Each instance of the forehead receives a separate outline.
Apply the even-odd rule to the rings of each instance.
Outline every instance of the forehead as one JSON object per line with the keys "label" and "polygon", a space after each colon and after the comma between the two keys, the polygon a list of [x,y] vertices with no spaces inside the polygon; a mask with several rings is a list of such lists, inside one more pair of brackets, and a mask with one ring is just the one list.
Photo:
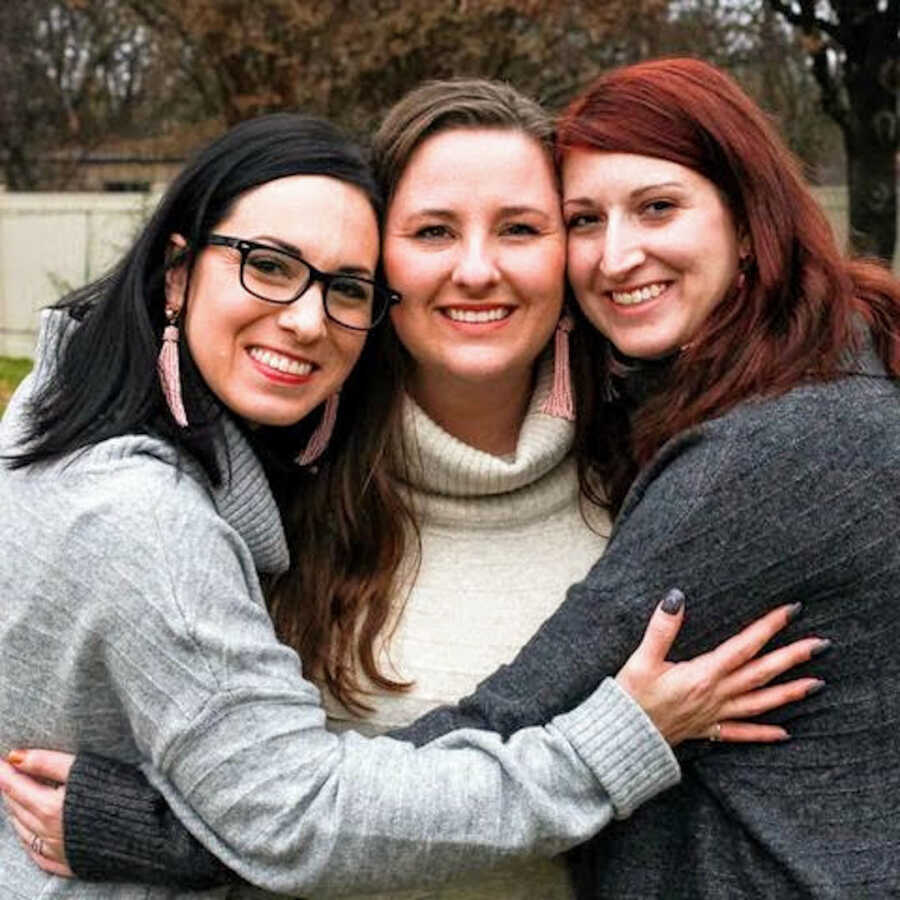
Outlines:
{"label": "forehead", "polygon": [[310,261],[322,267],[353,264],[373,269],[379,249],[379,240],[377,220],[369,199],[361,189],[338,179],[325,176],[297,175],[274,180],[251,189],[240,195],[223,221],[216,225],[216,229],[247,238],[266,236],[275,238],[298,247]]}
{"label": "forehead", "polygon": [[443,131],[428,138],[416,148],[403,172],[391,203],[392,208],[399,204],[469,203],[484,202],[551,204],[558,202],[558,189],[553,165],[545,148],[538,140],[518,130],[502,128],[466,128]]}
{"label": "forehead", "polygon": [[595,151],[577,149],[566,152],[562,164],[562,184],[564,197],[567,202],[583,199],[627,196],[634,192],[657,185],[678,186],[686,190],[717,193],[715,186],[707,179],[692,169],[662,158],[635,154]]}

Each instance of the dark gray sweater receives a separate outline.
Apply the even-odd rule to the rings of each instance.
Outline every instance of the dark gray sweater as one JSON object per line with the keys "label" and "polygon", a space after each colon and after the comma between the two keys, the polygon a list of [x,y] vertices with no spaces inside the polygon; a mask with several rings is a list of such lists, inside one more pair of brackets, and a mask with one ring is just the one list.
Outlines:
{"label": "dark gray sweater", "polygon": [[[620,514],[606,554],[510,665],[503,667],[456,707],[436,710],[398,734],[419,744],[467,724],[510,733],[573,705],[606,674],[617,671],[637,643],[654,602],[667,587],[677,585],[688,595],[687,619],[676,649],[676,657],[688,658],[727,638],[739,627],[778,604],[803,601],[805,613],[779,638],[782,643],[810,633],[830,637],[836,647],[808,669],[828,681],[827,691],[766,717],[789,728],[793,740],[775,747],[693,743],[680,749],[684,782],[571,855],[572,871],[581,898],[900,897],[900,523],[900,390],[871,355],[865,355],[852,375],[835,382],[799,388],[780,398],[745,405],[670,442],[636,481]],[[118,785],[92,794],[91,779],[78,777],[69,790],[67,828],[81,837],[97,812],[116,800]],[[77,870],[99,863],[107,848],[78,841]],[[97,775],[95,760],[81,763],[82,774]],[[118,873],[135,870],[120,855]],[[113,872],[107,859],[95,874]],[[139,827],[156,828],[151,816]]]}

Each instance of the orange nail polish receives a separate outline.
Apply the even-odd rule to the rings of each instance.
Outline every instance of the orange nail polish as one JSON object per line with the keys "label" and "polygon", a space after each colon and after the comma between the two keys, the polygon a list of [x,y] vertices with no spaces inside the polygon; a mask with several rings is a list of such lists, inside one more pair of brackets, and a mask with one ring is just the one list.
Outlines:
{"label": "orange nail polish", "polygon": [[7,759],[10,764],[14,766],[20,766],[25,760],[25,755],[23,751],[13,750],[8,754]]}

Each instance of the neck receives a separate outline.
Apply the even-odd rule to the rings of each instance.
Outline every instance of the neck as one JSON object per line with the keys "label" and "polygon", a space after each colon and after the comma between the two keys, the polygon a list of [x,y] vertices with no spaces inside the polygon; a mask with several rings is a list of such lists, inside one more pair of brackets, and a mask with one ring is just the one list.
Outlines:
{"label": "neck", "polygon": [[498,456],[508,455],[515,452],[521,427],[524,421],[533,388],[533,373],[529,371],[507,375],[493,380],[473,382],[454,378],[442,373],[439,380],[419,371],[414,371],[409,379],[407,391],[430,418],[455,438],[481,451]]}

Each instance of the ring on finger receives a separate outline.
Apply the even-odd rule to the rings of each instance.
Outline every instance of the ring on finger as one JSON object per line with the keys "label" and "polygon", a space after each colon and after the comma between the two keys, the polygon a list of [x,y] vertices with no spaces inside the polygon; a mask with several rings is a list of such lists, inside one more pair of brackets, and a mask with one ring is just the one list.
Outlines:
{"label": "ring on finger", "polygon": [[717,722],[712,726],[708,740],[711,742],[721,742],[722,738],[721,734],[722,732],[722,728],[721,723]]}
{"label": "ring on finger", "polygon": [[30,843],[30,848],[36,855],[43,856],[44,842],[42,838],[36,833],[35,833]]}

